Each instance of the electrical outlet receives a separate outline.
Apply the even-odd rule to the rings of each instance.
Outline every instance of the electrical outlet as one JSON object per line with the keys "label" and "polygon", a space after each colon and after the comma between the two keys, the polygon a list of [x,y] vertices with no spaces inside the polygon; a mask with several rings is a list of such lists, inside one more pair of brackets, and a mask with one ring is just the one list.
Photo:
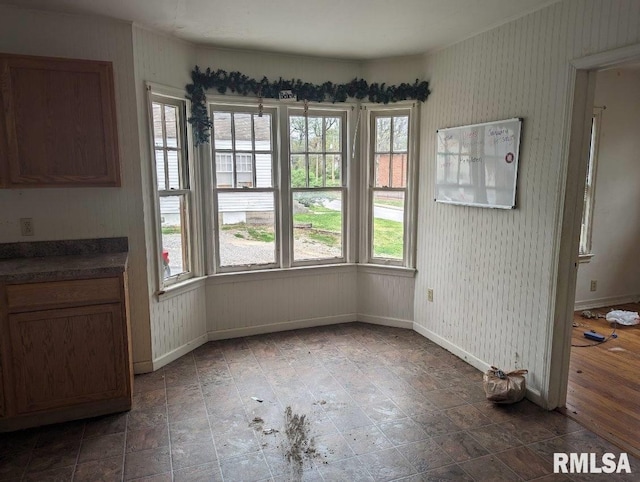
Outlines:
{"label": "electrical outlet", "polygon": [[590,290],[591,292],[595,292],[597,289],[597,280],[591,280],[590,283]]}
{"label": "electrical outlet", "polygon": [[428,290],[427,288],[427,299],[429,302],[433,302],[433,289],[429,288]]}
{"label": "electrical outlet", "polygon": [[20,222],[21,232],[22,236],[33,236],[34,234],[34,230],[33,219],[31,218],[20,218]]}

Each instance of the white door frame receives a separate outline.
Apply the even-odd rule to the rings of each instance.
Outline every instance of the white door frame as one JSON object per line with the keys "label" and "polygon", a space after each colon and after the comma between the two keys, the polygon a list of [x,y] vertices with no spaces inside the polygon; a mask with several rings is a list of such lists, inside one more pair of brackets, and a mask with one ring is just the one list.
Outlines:
{"label": "white door frame", "polygon": [[630,61],[640,60],[640,43],[629,46],[599,53],[571,61],[569,65],[568,80],[568,117],[565,131],[564,154],[568,159],[566,166],[566,183],[564,187],[562,211],[558,226],[559,240],[556,244],[556,253],[557,265],[555,283],[555,295],[554,324],[547,342],[548,353],[551,355],[547,365],[549,373],[549,391],[547,395],[547,408],[551,409],[564,406],[566,402],[571,346],[572,323],[575,301],[576,284],[578,265],[578,253],[583,204],[583,195],[588,163],[588,155],[596,72],[601,69]]}

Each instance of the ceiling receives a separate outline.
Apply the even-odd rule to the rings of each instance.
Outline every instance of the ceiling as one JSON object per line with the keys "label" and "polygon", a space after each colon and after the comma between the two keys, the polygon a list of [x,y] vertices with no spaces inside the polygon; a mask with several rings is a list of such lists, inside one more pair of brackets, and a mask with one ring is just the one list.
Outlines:
{"label": "ceiling", "polygon": [[539,9],[559,0],[0,0],[0,4],[8,4],[50,11],[101,15],[133,22],[199,44],[235,48],[350,59],[368,59],[417,54],[439,49]]}

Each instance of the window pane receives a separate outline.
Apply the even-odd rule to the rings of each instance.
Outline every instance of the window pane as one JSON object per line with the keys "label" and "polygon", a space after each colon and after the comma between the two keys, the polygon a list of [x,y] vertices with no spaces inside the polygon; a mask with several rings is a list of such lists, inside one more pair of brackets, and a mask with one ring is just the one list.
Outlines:
{"label": "window pane", "polygon": [[398,152],[407,151],[408,147],[408,116],[393,117],[393,151]]}
{"label": "window pane", "polygon": [[390,187],[391,161],[391,155],[387,153],[383,154],[375,154],[375,176],[374,178],[375,182],[374,187]]}
{"label": "window pane", "polygon": [[177,120],[178,116],[177,111],[177,107],[172,105],[164,105],[166,135],[167,147],[178,148],[178,135]]}
{"label": "window pane", "polygon": [[263,114],[262,117],[254,115],[255,146],[256,151],[271,151],[271,115],[267,114]]}
{"label": "window pane", "polygon": [[341,152],[341,119],[329,117],[325,119],[326,127],[326,146],[325,148],[326,152]]}
{"label": "window pane", "polygon": [[382,191],[384,192],[377,191],[373,193],[373,222],[372,257],[402,260],[404,249],[404,192]]}
{"label": "window pane", "polygon": [[323,124],[323,119],[320,117],[308,117],[308,152],[322,152],[323,150],[322,136]]}
{"label": "window pane", "polygon": [[258,188],[268,188],[273,186],[272,177],[273,177],[272,170],[272,156],[269,152],[269,154],[255,154],[256,164],[256,183]]}
{"label": "window pane", "polygon": [[375,147],[376,152],[390,152],[390,144],[391,122],[391,117],[377,117],[376,120],[376,130],[375,135],[376,139],[375,143],[376,149]]}
{"label": "window pane", "polygon": [[181,189],[180,180],[178,152],[176,151],[171,151],[167,150],[168,167],[168,171],[169,189]]}
{"label": "window pane", "polygon": [[398,188],[402,188],[406,187],[407,171],[407,154],[403,153],[401,154],[392,154],[391,157],[390,167],[391,171],[391,187]]}
{"label": "window pane", "polygon": [[160,197],[159,200],[160,206],[161,226],[162,240],[161,238],[162,249],[163,277],[164,279],[190,271],[188,260],[188,251],[187,218],[186,214],[187,210],[185,195],[176,196]]}
{"label": "window pane", "polygon": [[234,113],[235,150],[252,150],[252,128],[251,121],[252,115],[245,113]]}
{"label": "window pane", "polygon": [[247,153],[240,153],[236,155],[236,160],[237,172],[253,172],[253,161],[252,155]]}
{"label": "window pane", "polygon": [[232,149],[231,122],[231,114],[224,112],[213,112],[214,145],[215,149]]}
{"label": "window pane", "polygon": [[306,159],[305,155],[291,155],[291,187],[307,187],[306,163]]}
{"label": "window pane", "polygon": [[323,174],[324,170],[323,161],[323,156],[316,154],[309,154],[309,187],[323,187]]}
{"label": "window pane", "polygon": [[338,191],[302,192],[293,192],[294,250],[294,261],[321,259],[338,258],[343,257],[342,248],[342,221],[343,217],[342,206],[342,193]]}
{"label": "window pane", "polygon": [[154,146],[157,147],[163,147],[163,143],[162,112],[162,105],[158,103],[153,103],[152,106],[153,124]]}
{"label": "window pane", "polygon": [[240,188],[243,187],[253,187],[253,158],[251,154],[244,153],[240,153],[235,155],[236,161],[236,167],[237,183],[236,187]]}
{"label": "window pane", "polygon": [[306,152],[306,126],[305,117],[299,116],[292,116],[289,118],[290,126],[290,152]]}
{"label": "window pane", "polygon": [[326,181],[326,187],[337,187],[342,185],[341,173],[342,165],[342,156],[338,154],[328,154],[325,161]]}
{"label": "window pane", "polygon": [[220,266],[238,266],[256,264],[272,264],[276,262],[275,224],[274,192],[250,192],[220,192],[217,197],[219,249],[220,259]]}
{"label": "window pane", "polygon": [[164,154],[164,150],[156,149],[155,152],[156,169],[158,190],[167,190],[166,183],[165,171]]}

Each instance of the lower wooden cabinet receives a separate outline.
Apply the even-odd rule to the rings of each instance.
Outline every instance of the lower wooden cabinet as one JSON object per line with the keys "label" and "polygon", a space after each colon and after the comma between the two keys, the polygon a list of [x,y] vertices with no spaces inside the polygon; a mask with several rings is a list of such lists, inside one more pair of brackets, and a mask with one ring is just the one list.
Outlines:
{"label": "lower wooden cabinet", "polygon": [[8,285],[4,289],[8,307],[2,317],[2,400],[0,407],[0,430],[9,430],[126,410],[131,407],[132,375],[124,277],[101,279]]}

